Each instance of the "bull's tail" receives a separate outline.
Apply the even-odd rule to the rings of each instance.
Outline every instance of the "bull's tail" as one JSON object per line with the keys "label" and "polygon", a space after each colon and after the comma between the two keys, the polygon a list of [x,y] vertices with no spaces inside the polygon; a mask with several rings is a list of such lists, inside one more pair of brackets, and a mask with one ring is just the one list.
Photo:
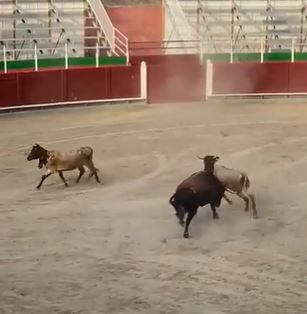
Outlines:
{"label": "bull's tail", "polygon": [[174,208],[175,210],[175,214],[179,220],[180,224],[183,225],[184,223],[185,210],[184,209],[181,205],[177,203],[176,196],[176,192],[170,197],[169,202]]}

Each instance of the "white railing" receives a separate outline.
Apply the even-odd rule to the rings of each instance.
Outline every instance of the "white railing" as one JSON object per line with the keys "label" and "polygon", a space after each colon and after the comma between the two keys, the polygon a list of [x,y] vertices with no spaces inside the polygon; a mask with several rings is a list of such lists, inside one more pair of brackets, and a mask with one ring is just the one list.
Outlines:
{"label": "white railing", "polygon": [[129,61],[129,51],[128,38],[116,28],[114,28],[115,39],[114,44],[115,42],[114,52],[116,55],[121,56],[123,55],[126,56],[126,62],[128,65]]}
{"label": "white railing", "polygon": [[[291,43],[285,44],[283,45],[282,49],[275,49],[271,48],[267,51],[265,51],[265,39],[254,39],[253,43],[249,45],[250,49],[242,50],[240,46],[236,45],[229,39],[227,40],[219,41],[215,41],[214,44],[215,48],[217,48],[221,54],[229,54],[229,62],[232,63],[234,62],[234,58],[236,54],[248,54],[252,53],[253,54],[258,53],[260,62],[263,63],[265,54],[276,53],[288,53],[290,56],[288,61],[292,62],[296,61],[295,56],[296,53],[306,53],[306,48],[302,49],[302,44],[298,41],[294,39],[291,40]],[[208,41],[202,41],[200,46],[202,47],[200,50],[202,54],[220,54],[213,49],[212,48],[212,42]]]}
{"label": "white railing", "polygon": [[[69,43],[65,43],[64,47],[58,47],[54,48],[55,52],[59,54],[58,59],[63,59],[64,63],[63,65],[55,66],[58,67],[62,67],[68,70],[69,66],[69,61],[74,59],[76,57],[71,52],[71,48]],[[25,60],[29,60],[33,61],[33,70],[37,71],[40,69],[39,62],[47,59],[50,60],[55,58],[47,58],[49,57],[40,58],[38,53],[40,46],[36,44],[31,48],[23,48],[23,53],[28,53],[34,57],[30,59],[22,59]],[[15,62],[15,59],[8,59],[8,55],[12,56],[15,51],[17,50],[13,49],[7,49],[6,46],[2,46],[2,53],[0,49],[0,63],[4,62],[3,63],[3,67],[0,66],[0,74],[3,70],[3,73],[8,73],[9,69],[10,62]],[[99,57],[103,56],[99,52],[109,49],[104,46],[96,45],[95,47],[91,46],[84,46],[84,49],[94,52],[92,54],[95,60],[95,64],[91,65],[97,67],[101,66]],[[43,66],[40,68],[44,68]]]}
{"label": "white railing", "polygon": [[87,0],[89,5],[94,13],[99,24],[104,33],[114,55],[119,56],[125,56],[128,64],[129,62],[129,57],[128,38],[116,28],[113,25],[101,1],[102,0]]}
{"label": "white railing", "polygon": [[114,27],[101,1],[102,0],[87,0],[88,3],[94,13],[101,28],[104,32],[107,40],[112,50],[114,53],[115,41]]}

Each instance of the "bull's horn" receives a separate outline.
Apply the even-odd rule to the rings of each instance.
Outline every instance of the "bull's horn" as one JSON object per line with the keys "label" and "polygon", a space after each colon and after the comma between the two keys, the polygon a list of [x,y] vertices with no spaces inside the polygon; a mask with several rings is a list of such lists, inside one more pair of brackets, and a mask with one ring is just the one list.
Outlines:
{"label": "bull's horn", "polygon": [[201,157],[197,156],[198,159],[204,160],[204,157]]}

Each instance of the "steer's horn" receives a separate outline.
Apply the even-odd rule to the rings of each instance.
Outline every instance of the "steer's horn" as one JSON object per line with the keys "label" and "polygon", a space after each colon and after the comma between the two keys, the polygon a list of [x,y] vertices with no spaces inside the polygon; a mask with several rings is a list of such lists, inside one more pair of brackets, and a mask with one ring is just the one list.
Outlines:
{"label": "steer's horn", "polygon": [[203,160],[206,158],[197,156],[198,159]]}

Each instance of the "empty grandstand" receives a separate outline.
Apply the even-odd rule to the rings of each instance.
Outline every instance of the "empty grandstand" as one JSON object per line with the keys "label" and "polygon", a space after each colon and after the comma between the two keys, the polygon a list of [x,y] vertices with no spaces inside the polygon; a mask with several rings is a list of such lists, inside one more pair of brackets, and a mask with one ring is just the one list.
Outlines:
{"label": "empty grandstand", "polygon": [[124,58],[127,63],[129,58],[128,45],[128,40],[118,29],[114,27],[101,1],[99,0],[1,0],[0,5],[0,49],[2,62],[6,71],[8,61],[31,60],[35,65],[36,70],[40,64],[48,63],[57,63],[55,60],[59,60],[58,65],[62,64],[68,66],[69,59],[92,56],[96,61],[96,65],[99,65],[101,57],[108,56],[115,56]]}
{"label": "empty grandstand", "polygon": [[206,52],[216,53],[227,52],[231,50],[235,52],[258,52],[263,48],[264,52],[285,51],[291,51],[291,48],[297,52],[306,51],[306,45],[307,31],[306,24],[307,18],[306,1],[302,0],[258,0],[254,1],[248,0],[178,0],[190,24],[198,33],[203,41]]}

